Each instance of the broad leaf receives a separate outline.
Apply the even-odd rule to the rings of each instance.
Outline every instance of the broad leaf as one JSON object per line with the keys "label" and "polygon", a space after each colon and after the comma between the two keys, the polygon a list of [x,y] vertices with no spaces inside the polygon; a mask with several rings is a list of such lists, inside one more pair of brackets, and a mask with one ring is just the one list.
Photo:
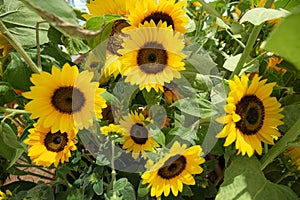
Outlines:
{"label": "broad leaf", "polygon": [[183,112],[188,114],[194,116],[202,118],[209,118],[216,114],[217,114],[215,107],[211,102],[203,98],[186,98],[178,100],[176,102],[171,105],[176,107]]}
{"label": "broad leaf", "polygon": [[300,13],[298,10],[298,12],[287,17],[272,31],[269,37],[266,42],[267,43],[264,43],[262,48],[266,49],[266,50],[274,52],[293,64],[294,64],[297,69],[300,70],[300,43],[297,41],[300,41],[300,27],[299,25]]}
{"label": "broad leaf", "polygon": [[[1,12],[0,19],[12,34],[17,41],[24,47],[32,47],[36,46],[36,23],[44,20],[38,15],[25,6],[23,3],[17,0],[4,0],[4,4],[2,6]],[[48,42],[47,32],[49,25],[45,23],[39,24],[39,35],[40,45]]]}
{"label": "broad leaf", "polygon": [[225,172],[224,178],[225,178],[216,197],[216,200],[246,199],[259,200],[271,199],[276,200],[287,199],[294,200],[298,199],[294,192],[287,186],[275,184],[267,180],[264,175],[260,169],[260,163],[254,156],[250,158],[246,156],[237,156],[232,162],[230,166]]}
{"label": "broad leaf", "polygon": [[65,1],[57,0],[50,1],[32,0],[22,0],[23,3],[27,6],[32,9],[37,13],[45,20],[52,25],[58,29],[66,35],[76,37],[83,38],[89,38],[94,37],[99,34],[102,30],[95,31],[91,31],[83,29],[82,27],[78,25],[78,22],[76,18],[76,14],[74,12],[71,7],[69,7]]}
{"label": "broad leaf", "polygon": [[246,12],[243,16],[240,21],[240,23],[249,22],[257,26],[269,20],[285,17],[287,14],[287,12],[282,10],[269,9],[265,8],[255,8]]}
{"label": "broad leaf", "polygon": [[11,54],[10,52],[11,60],[11,61],[7,66],[3,74],[3,80],[9,82],[15,89],[24,90],[29,90],[29,88],[32,84],[30,80],[30,79],[32,72],[28,66],[23,62],[17,53],[12,52]]}

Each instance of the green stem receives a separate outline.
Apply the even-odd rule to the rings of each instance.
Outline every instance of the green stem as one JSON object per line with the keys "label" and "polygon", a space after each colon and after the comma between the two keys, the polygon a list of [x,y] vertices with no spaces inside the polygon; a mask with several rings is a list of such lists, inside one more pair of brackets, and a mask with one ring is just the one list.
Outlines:
{"label": "green stem", "polygon": [[111,164],[112,172],[111,174],[112,178],[111,182],[113,191],[113,194],[115,194],[114,187],[116,180],[116,172],[114,164],[114,159],[115,149],[115,145],[113,140],[112,142],[112,155]]}
{"label": "green stem", "polygon": [[2,107],[0,107],[0,112],[7,112],[17,114],[27,114],[30,113],[24,110],[13,109]]}
{"label": "green stem", "polygon": [[[241,71],[248,58],[253,47],[262,28],[263,26],[263,24],[261,24],[257,26],[254,26],[246,44],[246,46],[236,67],[233,73],[232,73],[230,78],[232,79],[234,76],[235,75],[239,75],[239,74]],[[267,0],[264,6],[266,8],[270,8],[274,1],[275,0]]]}
{"label": "green stem", "polygon": [[268,152],[268,153],[263,156],[261,160],[261,169],[263,169],[270,163],[279,155],[288,147],[290,142],[295,141],[298,136],[299,134],[300,136],[300,120],[299,118],[296,122],[289,130],[276,144],[276,145],[271,148]]}
{"label": "green stem", "polygon": [[4,36],[13,47],[20,53],[31,69],[34,73],[40,73],[40,71],[41,71],[27,54],[20,44],[9,31],[1,20],[0,21],[0,31],[2,32]]}
{"label": "green stem", "polygon": [[198,0],[202,5],[205,10],[210,14],[215,17],[221,18],[222,20],[222,17],[219,12],[215,10],[215,8],[210,5],[203,0]]}
{"label": "green stem", "polygon": [[289,171],[286,172],[274,183],[278,184],[286,178],[292,175],[293,174]]}
{"label": "green stem", "polygon": [[226,29],[227,35],[228,33],[230,37],[231,36],[242,48],[245,48],[245,46],[243,42],[238,39],[233,35],[230,33],[231,32]]}

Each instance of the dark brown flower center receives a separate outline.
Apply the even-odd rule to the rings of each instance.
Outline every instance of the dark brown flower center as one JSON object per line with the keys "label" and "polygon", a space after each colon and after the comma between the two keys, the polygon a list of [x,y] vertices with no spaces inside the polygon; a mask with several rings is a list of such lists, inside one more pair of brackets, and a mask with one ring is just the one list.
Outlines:
{"label": "dark brown flower center", "polygon": [[141,23],[144,24],[145,21],[150,22],[152,19],[156,25],[160,22],[158,21],[166,22],[168,27],[169,26],[171,25],[173,30],[175,30],[174,23],[173,19],[172,18],[169,14],[159,11],[155,12],[154,12],[149,15],[143,19]]}
{"label": "dark brown flower center", "polygon": [[168,60],[168,56],[167,52],[164,48],[163,45],[155,42],[147,42],[138,52],[137,59],[137,63],[142,71],[146,73],[147,74],[156,74],[162,71],[163,71],[166,66]]}
{"label": "dark brown flower center", "polygon": [[124,39],[126,36],[126,34],[122,33],[122,29],[130,25],[126,20],[120,19],[122,20],[117,20],[113,23],[112,28],[109,39],[108,40],[107,49],[111,54],[121,56],[117,51],[122,48],[122,44]]}
{"label": "dark brown flower center", "polygon": [[130,134],[131,139],[137,144],[141,145],[146,143],[148,139],[148,131],[146,127],[145,128],[143,124],[135,123],[137,124],[135,124],[131,127]]}
{"label": "dark brown flower center", "polygon": [[84,105],[86,100],[83,93],[78,89],[71,86],[66,86],[68,87],[60,87],[56,90],[51,98],[51,102],[55,109],[62,113],[66,113],[69,114],[77,112],[81,110]]}
{"label": "dark brown flower center", "polygon": [[158,174],[161,178],[166,179],[171,179],[178,176],[179,175],[183,172],[186,167],[187,161],[186,163],[186,158],[182,155],[177,154],[177,155],[170,157],[158,171]]}
{"label": "dark brown flower center", "polygon": [[48,150],[54,152],[58,152],[63,151],[68,142],[68,138],[67,133],[63,132],[65,133],[58,132],[54,133],[48,132],[44,140],[44,144],[47,149]]}
{"label": "dark brown flower center", "polygon": [[262,102],[257,96],[253,95],[248,95],[246,96],[245,96],[237,103],[236,108],[236,113],[241,116],[241,120],[236,123],[236,126],[243,134],[248,135],[253,135],[257,133],[261,128],[263,124],[264,120],[264,114],[265,114],[264,110],[264,106]]}

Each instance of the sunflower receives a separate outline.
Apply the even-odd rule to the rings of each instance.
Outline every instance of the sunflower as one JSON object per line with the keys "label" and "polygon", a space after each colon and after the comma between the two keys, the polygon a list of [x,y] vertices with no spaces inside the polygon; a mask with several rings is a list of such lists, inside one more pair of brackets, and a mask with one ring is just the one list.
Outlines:
{"label": "sunflower", "polygon": [[146,22],[135,29],[129,29],[125,31],[129,37],[124,39],[123,48],[118,51],[122,56],[119,58],[122,64],[120,71],[122,75],[127,76],[124,82],[129,82],[132,84],[138,84],[141,90],[145,88],[149,92],[153,87],[157,92],[159,88],[162,92],[164,83],[168,83],[175,78],[180,78],[181,76],[178,71],[186,69],[182,60],[186,56],[180,51],[184,48],[184,43],[180,38],[180,34],[174,34],[172,30],[168,27],[166,23],[159,23],[157,27],[152,19],[150,23]]}
{"label": "sunflower", "polygon": [[203,169],[199,165],[205,162],[204,158],[201,157],[203,153],[201,147],[198,145],[187,148],[185,144],[181,146],[177,141],[172,145],[172,146],[168,154],[161,158],[156,164],[150,159],[146,165],[147,171],[142,174],[142,184],[149,184],[147,188],[151,188],[151,196],[160,197],[164,192],[164,196],[168,196],[171,189],[174,196],[178,196],[178,192],[182,192],[183,184],[190,185],[195,185],[195,181],[192,175],[202,173]]}
{"label": "sunflower", "polygon": [[236,140],[235,146],[239,153],[243,155],[247,153],[250,158],[253,155],[255,150],[260,156],[262,153],[262,147],[261,142],[274,145],[274,138],[280,136],[280,134],[276,127],[283,124],[281,120],[284,116],[279,113],[283,110],[280,103],[276,99],[275,97],[270,97],[272,90],[276,83],[266,83],[266,79],[262,80],[256,73],[249,85],[249,75],[243,74],[240,80],[236,75],[233,80],[229,80],[230,91],[227,98],[227,104],[225,107],[226,115],[217,119],[218,122],[226,124],[221,132],[216,136],[219,138],[226,138],[224,146],[228,146]]}
{"label": "sunflower", "polygon": [[102,118],[102,109],[107,106],[104,98],[99,95],[105,91],[105,89],[98,88],[99,83],[90,81],[93,77],[93,72],[84,71],[79,73],[76,66],[70,66],[69,64],[65,64],[61,71],[55,66],[52,67],[52,75],[46,72],[42,72],[39,74],[32,74],[31,81],[35,86],[30,87],[31,91],[23,93],[23,96],[32,100],[25,105],[25,110],[32,113],[30,117],[32,119],[39,118],[37,122],[44,127],[47,128],[51,127],[51,132],[67,132],[73,129],[81,129],[90,127],[93,122],[93,117]]}
{"label": "sunflower", "polygon": [[[300,148],[294,147],[290,147],[292,148],[288,148],[285,152],[284,154],[288,156],[289,157],[290,157],[292,165],[296,165],[297,166],[297,170],[300,170]],[[300,142],[296,143],[299,145],[300,145]]]}
{"label": "sunflower", "polygon": [[152,138],[150,133],[146,126],[145,121],[149,122],[150,124],[151,120],[150,118],[145,118],[143,114],[142,113],[138,114],[137,112],[133,112],[128,115],[129,116],[124,116],[120,121],[120,127],[124,130],[124,134],[123,136],[124,140],[123,145],[123,149],[127,149],[127,152],[132,152],[132,157],[136,159],[141,153],[144,159],[145,157],[146,159],[146,155],[144,151],[148,151],[155,152],[155,147],[159,146],[157,142]]}
{"label": "sunflower", "polygon": [[109,124],[108,126],[104,126],[100,128],[100,130],[102,133],[103,134],[106,136],[110,136],[114,134],[116,134],[120,136],[123,136],[124,134],[123,128],[122,130],[120,127],[120,126],[113,124]]}
{"label": "sunflower", "polygon": [[11,191],[7,189],[5,192],[5,193],[0,190],[0,200],[5,200],[10,198],[7,197],[11,196],[12,198],[12,194]]}
{"label": "sunflower", "polygon": [[106,14],[116,14],[126,17],[129,15],[129,10],[133,8],[135,8],[134,7],[136,0],[90,0],[90,1],[86,3],[86,5],[88,9],[90,14],[85,14],[82,16],[86,19],[88,19],[95,16],[102,16]]}
{"label": "sunflower", "polygon": [[43,165],[44,167],[48,167],[54,163],[54,166],[57,167],[59,163],[68,162],[71,156],[71,152],[77,149],[75,144],[78,142],[74,139],[77,134],[72,130],[68,132],[63,132],[59,131],[55,132],[51,132],[51,128],[45,128],[35,123],[34,128],[29,129],[29,134],[28,138],[23,142],[31,147],[28,150],[28,154],[33,161],[38,165]]}
{"label": "sunflower", "polygon": [[142,0],[136,5],[136,9],[130,10],[130,14],[128,17],[131,25],[137,27],[141,24],[148,22],[148,23],[152,20],[157,24],[160,22],[166,22],[167,26],[171,26],[173,30],[178,32],[185,33],[186,29],[185,27],[188,23],[189,18],[185,15],[187,11],[182,8],[187,5],[186,1],[179,1],[175,2],[175,0],[160,0],[157,4],[155,0]]}

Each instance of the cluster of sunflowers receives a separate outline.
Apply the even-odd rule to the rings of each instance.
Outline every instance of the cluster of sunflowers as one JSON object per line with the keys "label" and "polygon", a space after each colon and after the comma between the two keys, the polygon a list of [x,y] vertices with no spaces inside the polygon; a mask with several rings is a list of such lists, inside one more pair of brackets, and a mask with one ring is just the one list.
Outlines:
{"label": "cluster of sunflowers", "polygon": [[[17,91],[21,101],[0,107],[0,111],[13,113],[1,121],[1,132],[8,124],[6,119],[17,114],[23,115],[13,120],[27,125],[25,129],[20,128],[18,136],[27,146],[27,156],[34,165],[57,170],[66,170],[70,177],[50,173],[54,181],[67,187],[70,194],[67,199],[90,198],[112,199],[133,198],[137,195],[141,199],[160,198],[193,198],[199,194],[211,198],[205,188],[220,187],[224,174],[222,170],[235,165],[235,160],[249,159],[254,164],[254,157],[262,157],[262,170],[272,162],[266,156],[270,147],[281,137],[283,132],[279,127],[284,124],[283,108],[274,92],[279,83],[268,80],[266,74],[271,73],[281,78],[291,75],[288,70],[282,68],[283,59],[270,54],[264,73],[261,68],[254,70],[230,66],[223,59],[221,67],[216,64],[208,53],[203,50],[208,38],[201,39],[201,26],[222,27],[230,27],[226,24],[235,25],[236,29],[225,28],[225,36],[219,35],[219,47],[214,49],[216,41],[212,41],[212,47],[206,46],[207,51],[218,52],[245,52],[248,47],[234,34],[244,28],[237,21],[243,14],[244,1],[238,2],[242,10],[237,7],[229,11],[235,16],[218,16],[217,24],[208,16],[217,11],[202,1],[170,0],[91,0],[86,3],[88,13],[77,12],[79,18],[85,21],[82,27],[77,27],[84,40],[70,40],[62,44],[89,50],[60,66],[56,66],[36,68],[35,73],[30,76],[30,87],[25,91]],[[24,0],[25,4],[38,12],[46,21],[55,22],[56,30],[50,30],[56,34],[61,30],[74,29],[65,21],[43,11],[29,0]],[[291,163],[288,167],[295,165],[300,169],[300,152],[298,143],[294,143],[277,162],[283,168],[282,162]],[[12,39],[4,34],[5,45],[12,41],[13,46],[3,48],[3,58],[14,48],[24,54]],[[251,4],[249,9],[271,3],[262,0]],[[250,66],[268,53],[257,51],[261,55],[246,64]],[[286,142],[274,152],[272,160],[285,149]],[[14,195],[7,189],[6,194],[0,191],[1,199],[5,199]],[[83,191],[78,190],[68,182],[71,178],[75,186],[84,187]],[[278,21],[268,21],[270,30]],[[138,191],[132,196],[127,194],[134,188]],[[21,159],[21,164],[12,158],[21,167],[26,159]],[[229,184],[225,174],[224,188]],[[279,182],[293,174],[287,173]],[[228,33],[232,38],[228,42],[226,38]],[[215,54],[215,62],[221,54]],[[199,26],[204,18],[206,24]],[[68,37],[59,32],[61,38]],[[39,47],[37,47],[37,54],[41,53]],[[232,41],[233,49],[228,46]],[[32,197],[26,194],[20,197]],[[4,29],[0,22],[0,30]]]}

